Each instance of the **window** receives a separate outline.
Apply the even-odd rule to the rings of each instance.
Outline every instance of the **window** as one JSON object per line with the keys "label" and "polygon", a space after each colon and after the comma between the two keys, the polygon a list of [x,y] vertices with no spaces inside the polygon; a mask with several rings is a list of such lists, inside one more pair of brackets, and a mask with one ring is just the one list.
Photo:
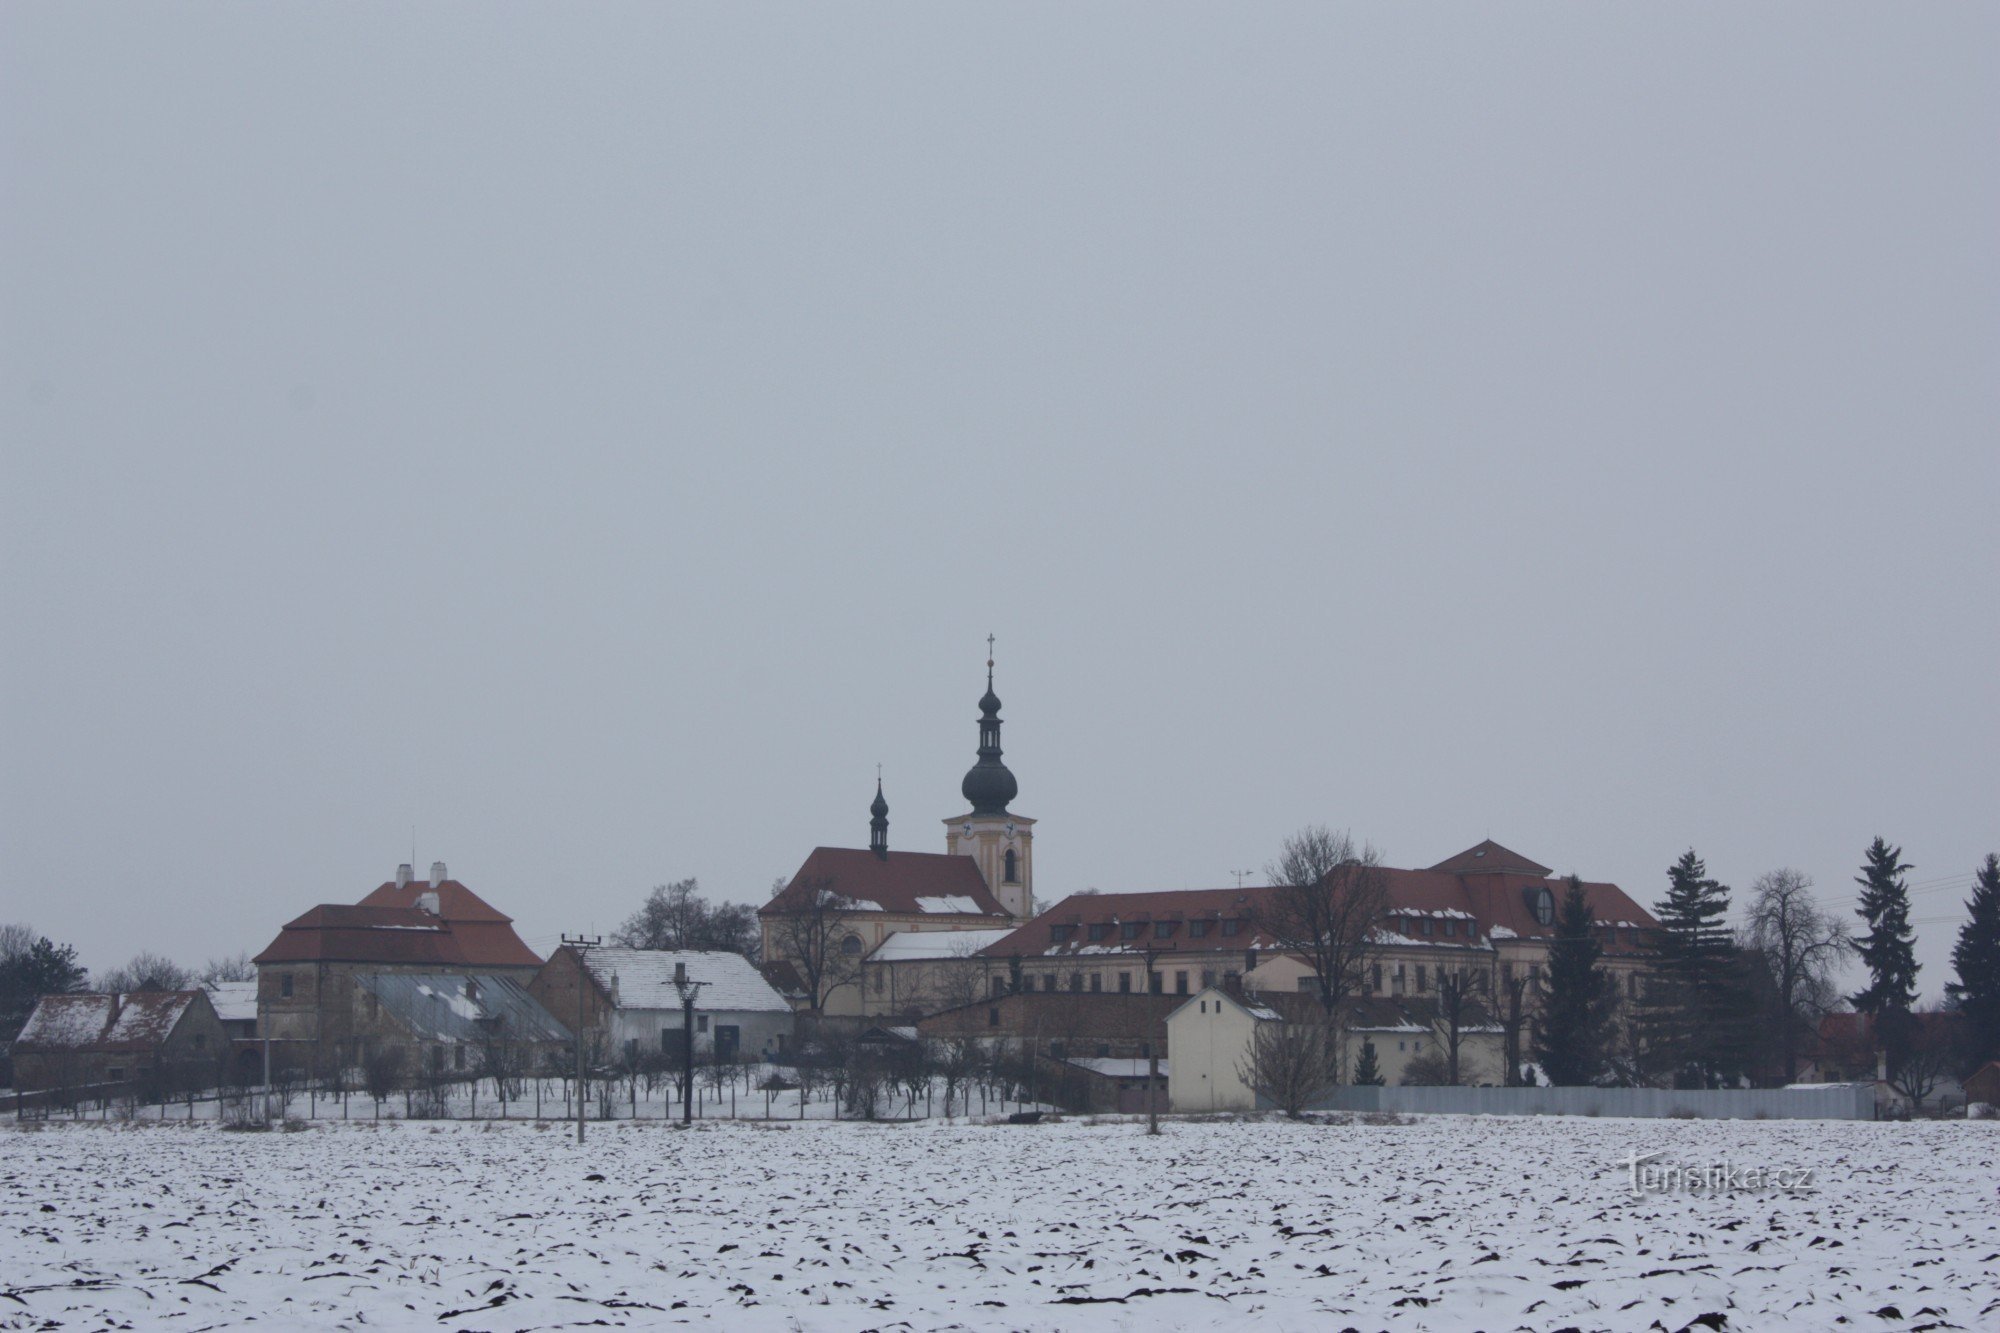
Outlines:
{"label": "window", "polygon": [[1208,1007],[1207,1002],[1204,1000],[1199,1002],[1200,1006],[1200,1012],[1207,1013]]}
{"label": "window", "polygon": [[1371,990],[1379,994],[1383,988],[1383,969],[1380,963],[1372,965]]}
{"label": "window", "polygon": [[280,989],[282,998],[291,998],[294,994],[294,979],[290,973],[282,973],[280,977]]}
{"label": "window", "polygon": [[1168,939],[1172,937],[1175,931],[1177,923],[1166,921],[1155,923],[1154,934],[1155,939]]}
{"label": "window", "polygon": [[884,978],[885,969],[877,968],[874,973],[873,980],[873,991],[878,995],[883,994],[885,985]]}
{"label": "window", "polygon": [[1636,999],[1639,993],[1638,980],[1638,972],[1627,972],[1628,995]]}
{"label": "window", "polygon": [[1017,854],[1013,848],[1007,848],[1004,854],[1003,863],[1003,876],[1004,882],[1011,884],[1018,882],[1017,866]]}
{"label": "window", "polygon": [[1108,1057],[1110,1054],[1110,1048],[1108,1044],[1100,1043],[1096,1049],[1096,1055],[1100,1058]]}
{"label": "window", "polygon": [[1316,987],[1316,978],[1311,975],[1302,975],[1296,979],[1296,989],[1301,993],[1313,993]]}
{"label": "window", "polygon": [[1188,923],[1189,934],[1191,938],[1202,938],[1207,936],[1212,923],[1206,920],[1196,920]]}
{"label": "window", "polygon": [[1240,983],[1240,974],[1234,971],[1225,971],[1223,975],[1223,985],[1226,990],[1234,990]]}
{"label": "window", "polygon": [[1131,974],[1128,972],[1121,972],[1118,974],[1119,982],[1119,993],[1129,993],[1131,990]]}
{"label": "window", "polygon": [[1445,934],[1448,936],[1456,936],[1458,929],[1458,922],[1454,919],[1447,919],[1445,923]]}
{"label": "window", "polygon": [[1540,980],[1541,970],[1539,964],[1530,964],[1528,971],[1528,978],[1530,986],[1538,985]]}
{"label": "window", "polygon": [[1058,975],[1053,973],[1043,975],[1043,984],[1042,988],[1045,992],[1054,993],[1058,988]]}
{"label": "window", "polygon": [[1189,993],[1189,974],[1186,970],[1176,971],[1175,977],[1176,981],[1175,994],[1185,995]]}
{"label": "window", "polygon": [[1156,972],[1148,972],[1148,991],[1152,994],[1163,994],[1165,978],[1163,974]]}
{"label": "window", "polygon": [[996,1007],[990,1007],[988,1011],[988,1023],[989,1027],[998,1027],[1000,1019],[1000,1010]]}
{"label": "window", "polygon": [[1504,983],[1511,984],[1514,978],[1514,970],[1512,962],[1503,962],[1501,965],[1501,978]]}
{"label": "window", "polygon": [[108,1068],[107,1073],[109,1079],[113,1081],[121,1081],[125,1078],[126,1070],[124,1066],[113,1066]]}
{"label": "window", "polygon": [[1096,993],[1101,992],[1102,988],[1102,975],[1098,973],[1091,973],[1089,979],[1089,988],[1091,992]]}
{"label": "window", "polygon": [[1081,992],[1083,989],[1083,975],[1079,972],[1071,972],[1069,980],[1069,990],[1072,992]]}
{"label": "window", "polygon": [[1398,1052],[1405,1052],[1407,1048],[1405,1040],[1398,1040]]}
{"label": "window", "polygon": [[1221,935],[1225,937],[1232,937],[1240,934],[1241,924],[1240,919],[1231,918],[1222,920],[1221,925]]}
{"label": "window", "polygon": [[1066,1044],[1060,1041],[1051,1041],[1049,1045],[1049,1054],[1053,1059],[1060,1060],[1065,1059]]}
{"label": "window", "polygon": [[1104,923],[1091,923],[1087,928],[1087,939],[1093,942],[1104,940],[1108,932],[1108,925]]}
{"label": "window", "polygon": [[1433,935],[1434,923],[1430,917],[1427,916],[1420,919],[1420,934],[1427,937]]}
{"label": "window", "polygon": [[1528,890],[1529,904],[1538,923],[1544,926],[1552,925],[1555,915],[1555,904],[1553,892],[1546,887],[1533,887]]}
{"label": "window", "polygon": [[696,1020],[696,1030],[700,1033],[707,1033],[709,1030],[709,1015],[697,1015]]}
{"label": "window", "polygon": [[1003,978],[996,976],[991,978],[991,998],[1000,998],[1005,992],[1005,982]]}
{"label": "window", "polygon": [[1423,1049],[1423,1040],[1420,1038],[1413,1041],[1413,1051],[1417,1053],[1421,1053]]}
{"label": "window", "polygon": [[1121,939],[1128,941],[1136,939],[1141,931],[1141,923],[1135,922],[1126,922],[1121,924],[1120,931]]}
{"label": "window", "polygon": [[1418,963],[1415,968],[1415,984],[1417,993],[1424,993],[1427,989],[1427,983],[1426,966]]}
{"label": "window", "polygon": [[1215,971],[1212,969],[1203,969],[1200,974],[1201,978],[1201,983],[1204,988],[1215,986]]}
{"label": "window", "polygon": [[859,935],[850,934],[841,941],[840,949],[843,955],[852,958],[860,956],[863,950],[863,945]]}
{"label": "window", "polygon": [[455,1043],[453,1047],[453,1068],[458,1071],[463,1071],[466,1066],[466,1058],[465,1047],[460,1043]]}
{"label": "window", "polygon": [[1072,924],[1051,925],[1050,931],[1052,943],[1067,943],[1075,937],[1076,927]]}
{"label": "window", "polygon": [[1405,994],[1406,983],[1405,965],[1399,962],[1395,966],[1395,970],[1392,976],[1392,993],[1398,995]]}

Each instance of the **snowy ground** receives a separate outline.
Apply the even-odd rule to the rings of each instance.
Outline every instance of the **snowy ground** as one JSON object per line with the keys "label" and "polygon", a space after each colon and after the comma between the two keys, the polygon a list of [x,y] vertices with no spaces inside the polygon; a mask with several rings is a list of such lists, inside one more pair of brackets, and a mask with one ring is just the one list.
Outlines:
{"label": "snowy ground", "polygon": [[[0,1328],[396,1327],[506,1329],[718,1323],[733,1329],[1655,1329],[2000,1328],[2000,1125],[1989,1123],[1708,1122],[1436,1117],[1401,1125],[1171,1122],[1156,1140],[1131,1123],[987,1124],[593,1124],[582,1148],[558,1126],[461,1123],[322,1124],[294,1133],[229,1133],[210,1125],[0,1127]],[[1632,1194],[1629,1156],[1657,1150],[1682,1165],[1813,1169],[1809,1189]]]}

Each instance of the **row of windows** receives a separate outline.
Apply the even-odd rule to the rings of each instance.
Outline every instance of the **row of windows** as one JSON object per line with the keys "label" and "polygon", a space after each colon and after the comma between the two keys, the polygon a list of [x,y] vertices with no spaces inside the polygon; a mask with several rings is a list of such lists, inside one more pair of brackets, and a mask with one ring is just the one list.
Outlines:
{"label": "row of windows", "polygon": [[[1101,993],[1107,990],[1106,973],[1073,971],[1065,975],[1054,973],[1025,974],[1021,979],[1020,989],[1025,993],[1040,991],[1051,993],[1061,990],[1079,993]],[[1154,994],[1170,993],[1186,995],[1217,984],[1218,973],[1213,969],[1178,969],[1171,972],[1154,971],[1150,977],[1150,992]],[[1136,979],[1141,975],[1128,970],[1113,974],[1109,989],[1117,993],[1131,993],[1144,983]],[[997,998],[1009,992],[1013,986],[1009,979],[996,976],[991,979],[991,995]],[[1225,984],[1234,984],[1240,973],[1231,970],[1221,973]],[[1170,976],[1173,989],[1169,993],[1168,984]]]}
{"label": "row of windows", "polygon": [[[1218,920],[1200,919],[1186,922],[1160,921],[1150,923],[1150,937],[1157,940],[1173,939],[1185,924],[1188,938],[1205,938],[1215,931],[1223,937],[1235,937],[1241,934],[1244,923],[1240,918],[1226,918]],[[1086,939],[1091,942],[1100,942],[1108,938],[1115,926],[1121,941],[1133,941],[1148,933],[1148,922],[1127,921],[1114,923],[1096,922],[1085,925]],[[1051,924],[1051,942],[1059,944],[1074,941],[1077,930],[1076,924]]]}

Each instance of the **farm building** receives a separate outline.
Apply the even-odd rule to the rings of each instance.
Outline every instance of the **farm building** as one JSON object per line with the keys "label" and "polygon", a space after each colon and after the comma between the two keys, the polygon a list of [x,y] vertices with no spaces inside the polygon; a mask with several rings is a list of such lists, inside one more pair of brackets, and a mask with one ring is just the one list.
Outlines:
{"label": "farm building", "polygon": [[584,951],[581,970],[575,947],[560,947],[528,984],[528,990],[548,1011],[573,1027],[579,1024],[601,1053],[614,1057],[657,1053],[671,1060],[681,1054],[686,1019],[679,980],[695,988],[693,1023],[696,1054],[724,1060],[768,1058],[784,1053],[792,1040],[793,1008],[750,960],[730,952],[595,948]]}
{"label": "farm building", "polygon": [[85,993],[46,996],[40,1000],[12,1048],[18,1090],[62,1095],[132,1091],[156,1095],[187,1086],[214,1086],[219,1080],[228,1048],[227,1034],[206,994],[200,990],[119,994]]}

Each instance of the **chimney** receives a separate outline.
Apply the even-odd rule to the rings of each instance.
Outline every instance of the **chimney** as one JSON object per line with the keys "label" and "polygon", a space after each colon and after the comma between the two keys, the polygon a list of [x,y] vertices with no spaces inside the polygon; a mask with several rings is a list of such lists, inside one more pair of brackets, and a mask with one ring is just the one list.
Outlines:
{"label": "chimney", "polygon": [[395,878],[395,883],[398,888],[407,886],[413,877],[413,866],[409,863],[403,863],[398,866]]}
{"label": "chimney", "polygon": [[447,876],[446,864],[441,861],[434,861],[430,868],[429,884],[432,889],[438,888]]}
{"label": "chimney", "polygon": [[439,895],[433,891],[427,891],[417,895],[416,904],[418,909],[434,916],[440,915],[440,902]]}

